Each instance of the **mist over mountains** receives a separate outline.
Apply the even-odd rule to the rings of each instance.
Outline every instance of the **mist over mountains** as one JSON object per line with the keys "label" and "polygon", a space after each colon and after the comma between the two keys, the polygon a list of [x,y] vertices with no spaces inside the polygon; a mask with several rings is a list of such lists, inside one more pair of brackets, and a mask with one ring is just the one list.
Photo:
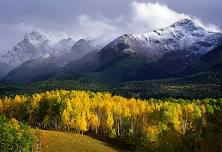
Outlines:
{"label": "mist over mountains", "polygon": [[110,81],[119,82],[145,80],[154,79],[174,77],[178,77],[209,69],[221,65],[221,56],[222,34],[217,32],[212,32],[205,29],[188,19],[183,19],[165,28],[154,30],[153,32],[137,34],[125,34],[117,38],[108,44],[102,45],[93,39],[82,39],[75,41],[71,38],[63,39],[54,43],[44,34],[34,31],[25,35],[23,40],[16,45],[13,49],[9,51],[4,55],[0,57],[0,67],[2,72],[0,77],[4,83],[9,83],[22,84],[51,79],[58,79],[62,78],[67,79],[79,77],[87,77],[87,79],[101,79],[101,81]]}

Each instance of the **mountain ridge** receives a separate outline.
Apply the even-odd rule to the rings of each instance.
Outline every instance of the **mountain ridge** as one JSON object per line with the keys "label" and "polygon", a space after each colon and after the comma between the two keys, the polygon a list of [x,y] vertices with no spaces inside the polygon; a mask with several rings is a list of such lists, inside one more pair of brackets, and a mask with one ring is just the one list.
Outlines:
{"label": "mountain ridge", "polygon": [[[212,50],[222,43],[222,34],[220,33],[209,32],[205,30],[201,27],[197,25],[191,20],[186,19],[175,23],[165,28],[142,34],[125,34],[121,36],[114,40],[99,51],[97,55],[97,59],[91,62],[93,66],[93,62],[99,62],[92,69],[90,72],[88,68],[85,72],[83,70],[79,71],[76,62],[72,65],[73,64],[68,64],[62,69],[73,69],[73,74],[78,73],[101,72],[103,73],[99,75],[105,75],[108,77],[118,72],[123,78],[125,73],[130,73],[138,76],[144,73],[144,77],[148,79],[153,78],[169,77],[174,76],[174,77],[184,75],[184,71],[191,66],[196,63],[199,58],[208,52]],[[141,63],[145,68],[137,67],[133,67],[132,62],[136,62],[138,67]],[[85,59],[80,59],[79,63],[83,63],[81,62]],[[188,40],[192,40],[191,42],[185,43]],[[107,74],[108,69],[112,69]],[[126,65],[128,63],[132,67]],[[136,70],[139,73],[135,74]],[[138,71],[139,68],[142,71]],[[148,76],[151,74],[152,72],[152,76]],[[138,79],[135,77],[136,81]],[[70,71],[67,72],[70,74]],[[118,65],[117,67],[114,65]]]}
{"label": "mountain ridge", "polygon": [[[183,19],[165,28],[155,30],[149,33],[135,34],[125,34],[117,38],[105,46],[103,47],[95,45],[93,41],[85,39],[81,39],[73,44],[68,53],[60,56],[55,56],[57,61],[60,65],[55,78],[65,77],[68,75],[75,78],[80,75],[87,75],[92,73],[93,77],[101,77],[102,75],[104,81],[108,81],[111,79],[115,81],[132,81],[153,79],[183,76],[187,74],[191,74],[196,70],[186,70],[191,69],[199,64],[202,57],[218,47],[222,44],[222,34],[208,31],[194,23],[192,20],[187,19]],[[208,68],[202,64],[203,67],[198,70],[200,70]],[[7,77],[11,77],[9,73],[5,80],[11,81]],[[71,54],[75,51],[80,53],[78,54]],[[70,38],[63,41],[70,41]],[[50,57],[52,55],[48,53]]]}

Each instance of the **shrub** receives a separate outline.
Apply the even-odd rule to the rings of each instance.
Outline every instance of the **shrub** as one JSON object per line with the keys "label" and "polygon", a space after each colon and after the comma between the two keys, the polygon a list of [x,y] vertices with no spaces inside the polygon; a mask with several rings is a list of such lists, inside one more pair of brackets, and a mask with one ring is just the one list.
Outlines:
{"label": "shrub", "polygon": [[32,151],[32,147],[34,140],[33,136],[30,131],[28,126],[24,124],[19,122],[15,119],[12,119],[10,120],[2,116],[0,116],[0,151],[3,152],[30,152]]}

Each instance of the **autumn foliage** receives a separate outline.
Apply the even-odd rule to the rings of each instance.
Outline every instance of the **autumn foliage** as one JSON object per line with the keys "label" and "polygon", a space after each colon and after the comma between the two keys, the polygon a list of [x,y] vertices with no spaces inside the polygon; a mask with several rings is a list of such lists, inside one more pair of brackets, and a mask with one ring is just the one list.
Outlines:
{"label": "autumn foliage", "polygon": [[[73,91],[57,90],[38,94],[38,93],[29,96],[17,95],[13,98],[6,97],[0,100],[0,113],[10,118],[15,118],[21,121],[26,122],[32,126],[35,126],[47,129],[52,128],[60,130],[77,132],[83,134],[86,132],[94,132],[112,138],[120,139],[131,145],[132,149],[137,149],[142,147],[148,150],[171,151],[202,151],[203,148],[206,151],[210,151],[212,147],[222,150],[222,144],[218,141],[222,140],[222,99],[214,100],[216,99],[190,100],[175,99],[155,100],[157,99],[142,100],[133,98],[129,99],[118,96],[113,96],[109,93],[98,93],[79,91]],[[217,139],[211,138],[215,136]]]}

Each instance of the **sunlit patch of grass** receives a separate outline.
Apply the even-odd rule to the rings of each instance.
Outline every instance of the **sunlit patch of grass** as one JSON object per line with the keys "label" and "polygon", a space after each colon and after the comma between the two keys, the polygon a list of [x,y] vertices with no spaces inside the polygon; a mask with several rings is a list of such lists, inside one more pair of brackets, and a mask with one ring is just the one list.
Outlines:
{"label": "sunlit patch of grass", "polygon": [[126,150],[120,149],[119,146],[111,144],[101,141],[98,140],[86,135],[77,134],[73,133],[69,133],[56,131],[40,130],[41,136],[40,135],[41,147],[41,151],[44,152],[111,152],[128,151]]}

